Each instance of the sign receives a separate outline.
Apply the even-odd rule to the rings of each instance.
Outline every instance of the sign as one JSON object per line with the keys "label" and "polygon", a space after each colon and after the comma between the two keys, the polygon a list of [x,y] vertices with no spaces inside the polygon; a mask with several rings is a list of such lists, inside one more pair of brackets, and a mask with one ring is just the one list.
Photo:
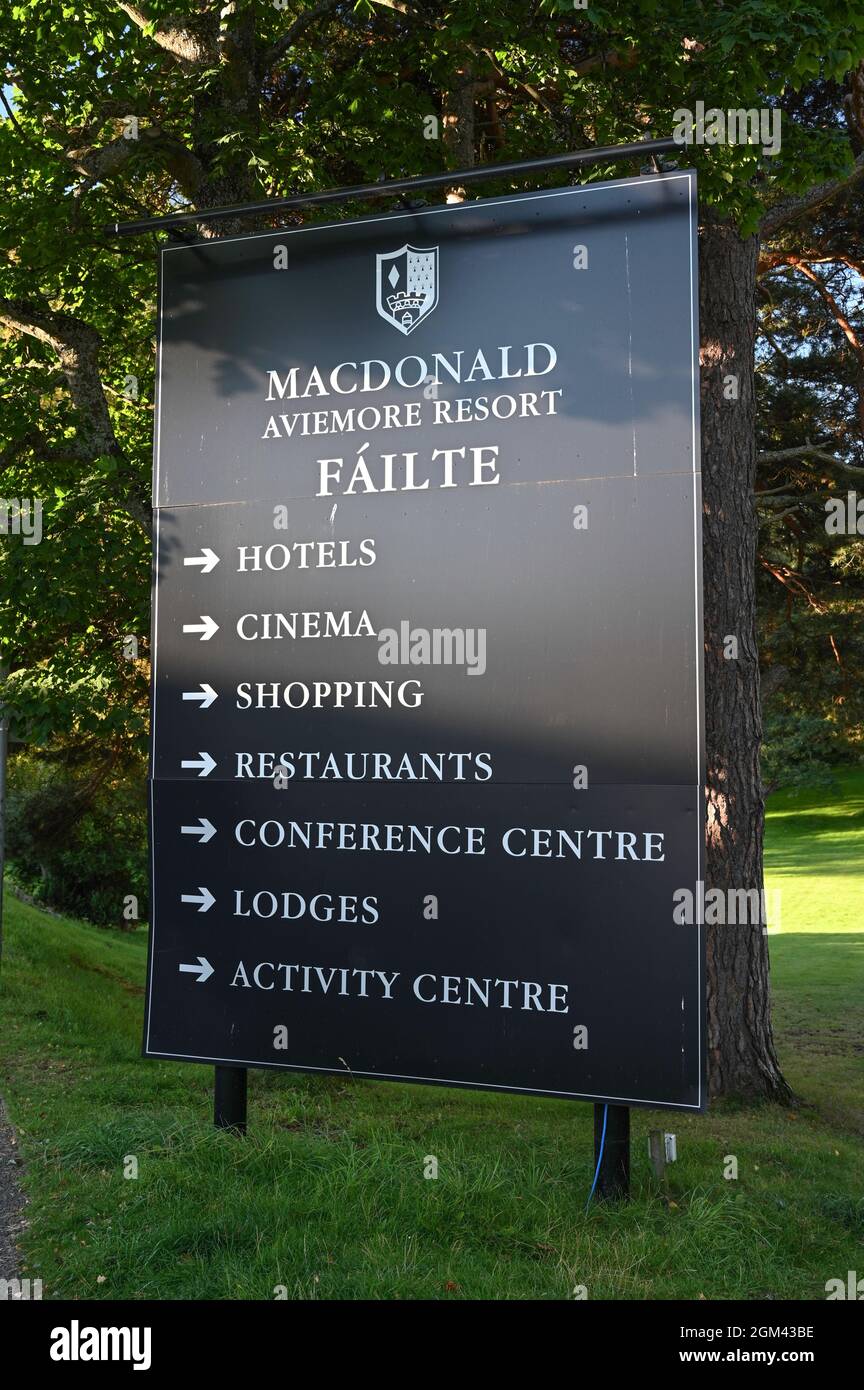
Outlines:
{"label": "sign", "polygon": [[699,1109],[703,1103],[703,949],[700,929],[674,921],[675,894],[701,883],[704,834],[694,174],[678,172],[162,249],[154,493],[156,512],[151,789],[152,919],[144,1051],[149,1056],[519,1091],[621,1103]]}

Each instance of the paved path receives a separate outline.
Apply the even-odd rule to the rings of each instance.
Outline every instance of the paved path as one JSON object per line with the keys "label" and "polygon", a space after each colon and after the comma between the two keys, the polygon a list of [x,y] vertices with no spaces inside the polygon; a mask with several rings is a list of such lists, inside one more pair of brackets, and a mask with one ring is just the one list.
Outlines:
{"label": "paved path", "polygon": [[26,1223],[24,1216],[25,1199],[19,1183],[20,1162],[16,1137],[6,1114],[2,1100],[0,1100],[0,1279],[13,1279],[19,1275],[19,1258],[15,1243]]}

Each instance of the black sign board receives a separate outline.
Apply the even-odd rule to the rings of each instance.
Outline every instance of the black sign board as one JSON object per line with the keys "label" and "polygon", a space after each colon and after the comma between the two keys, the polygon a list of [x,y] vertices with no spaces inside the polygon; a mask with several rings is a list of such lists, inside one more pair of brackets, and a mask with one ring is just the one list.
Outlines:
{"label": "black sign board", "polygon": [[152,916],[144,1054],[204,1062],[328,1072],[690,1109],[704,1105],[702,931],[674,920],[675,895],[702,882],[701,572],[697,394],[695,175],[677,172],[162,249],[155,477],[156,530],[151,786]]}

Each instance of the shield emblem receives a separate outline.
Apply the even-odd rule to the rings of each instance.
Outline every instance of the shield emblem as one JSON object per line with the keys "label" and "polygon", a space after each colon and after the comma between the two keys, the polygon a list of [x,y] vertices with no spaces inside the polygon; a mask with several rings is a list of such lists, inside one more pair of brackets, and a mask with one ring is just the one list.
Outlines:
{"label": "shield emblem", "polygon": [[407,336],[434,310],[438,301],[438,248],[416,248],[406,244],[394,252],[376,254],[376,305],[379,315]]}

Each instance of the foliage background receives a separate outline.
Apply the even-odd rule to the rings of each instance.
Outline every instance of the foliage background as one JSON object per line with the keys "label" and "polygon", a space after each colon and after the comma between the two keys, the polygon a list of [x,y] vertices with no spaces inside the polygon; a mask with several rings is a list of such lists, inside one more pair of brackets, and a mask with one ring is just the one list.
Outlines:
{"label": "foliage background", "polygon": [[[441,0],[323,0],[306,6],[298,0],[155,0],[145,8],[112,0],[26,0],[0,12],[5,81],[0,140],[0,496],[42,498],[45,539],[38,547],[0,537],[0,659],[9,672],[1,688],[13,720],[11,851],[19,881],[40,897],[98,922],[120,921],[121,899],[143,881],[145,834],[141,795],[147,730],[150,457],[153,403],[156,236],[117,241],[104,235],[105,223],[192,206],[210,206],[635,139],[670,131],[679,107],[779,107],[783,114],[783,145],[775,160],[746,145],[692,148],[706,216],[733,218],[744,234],[763,228],[758,314],[760,548],[758,586],[766,722],[766,785],[825,781],[831,765],[859,757],[862,719],[864,539],[827,537],[823,505],[863,479],[864,353],[861,335],[864,199],[857,181],[840,197],[772,230],[770,218],[787,201],[858,169],[864,145],[864,12],[840,0],[805,5],[784,0],[628,0],[576,9],[564,0],[500,0],[494,5]],[[333,212],[293,214],[287,223],[362,214],[372,207],[354,204]],[[597,166],[588,178],[621,175],[622,166]],[[500,179],[482,187],[490,196],[514,186]],[[136,638],[139,657],[127,661],[123,644]],[[439,139],[427,139],[430,115],[437,120]],[[99,835],[113,848],[103,864]],[[131,374],[138,395],[123,394]]]}

